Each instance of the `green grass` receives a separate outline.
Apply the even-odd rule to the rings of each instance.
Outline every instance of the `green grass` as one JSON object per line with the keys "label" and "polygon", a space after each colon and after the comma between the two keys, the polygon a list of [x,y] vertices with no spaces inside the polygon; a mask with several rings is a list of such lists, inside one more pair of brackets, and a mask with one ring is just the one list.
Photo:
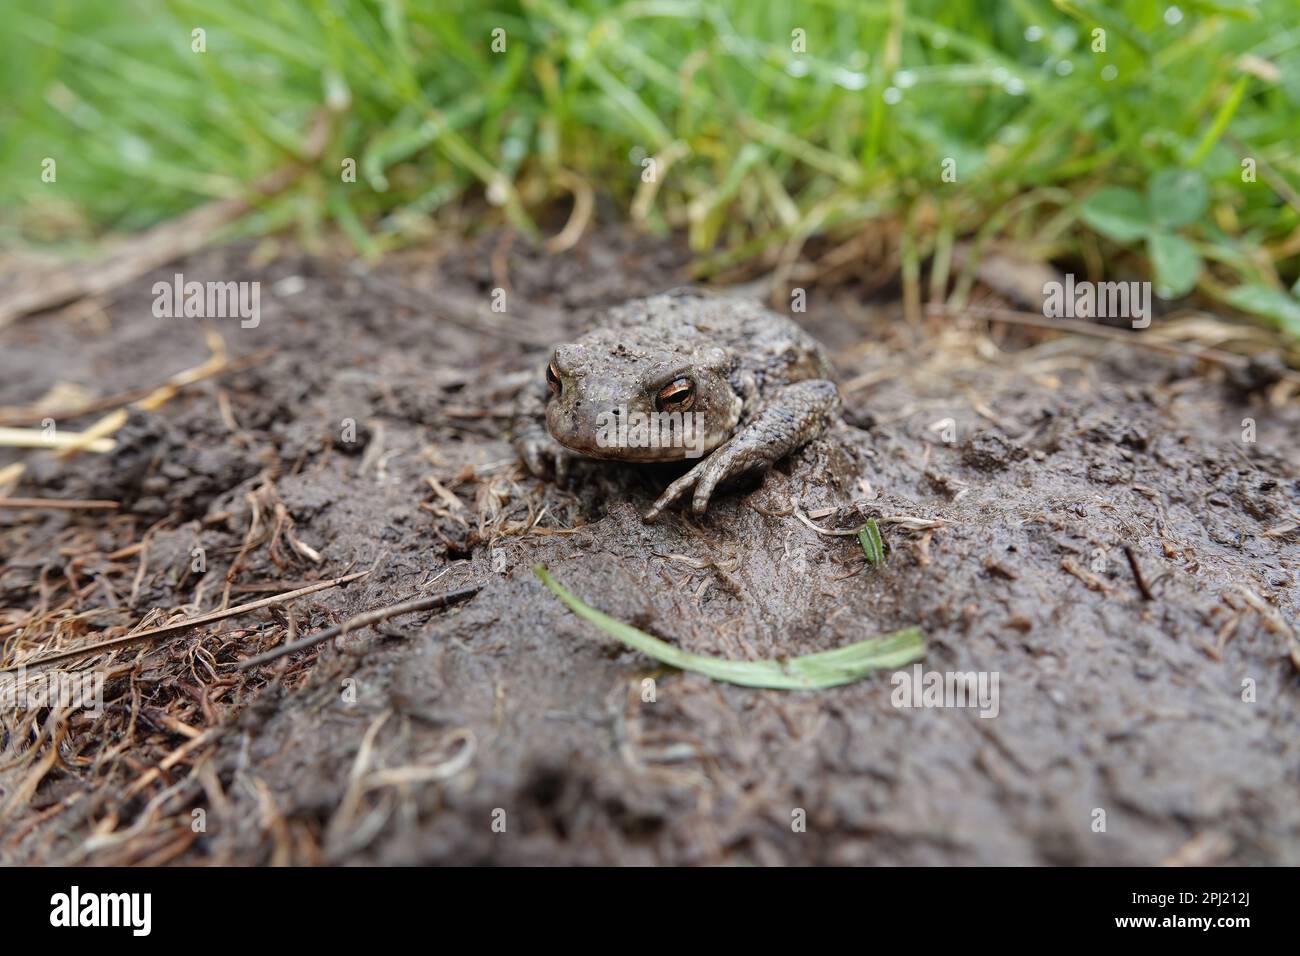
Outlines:
{"label": "green grass", "polygon": [[881,565],[884,560],[884,547],[877,521],[870,518],[863,527],[857,532],[857,537],[869,564],[873,565]]}
{"label": "green grass", "polygon": [[779,660],[739,661],[689,653],[587,605],[556,581],[543,565],[534,565],[534,571],[545,586],[575,614],[631,647],[666,665],[700,674],[715,680],[745,686],[771,689],[800,690],[824,689],[857,681],[878,670],[898,668],[921,659],[925,654],[924,636],[918,628],[912,627],[853,643],[837,649]]}
{"label": "green grass", "polygon": [[[820,236],[882,230],[899,249],[907,282],[917,283],[921,264],[933,261],[932,281],[961,305],[971,272],[947,274],[948,252],[957,240],[1009,238],[1035,257],[1149,273],[1167,296],[1198,290],[1300,332],[1300,6],[1292,0],[1180,0],[1178,23],[1165,2],[1074,0],[951,3],[946,0],[639,0],[536,0],[485,7],[479,0],[303,0],[297,4],[239,0],[10,0],[0,50],[0,241],[77,249],[107,231],[134,231],[241,187],[299,154],[312,113],[328,103],[338,117],[326,154],[294,187],[240,223],[242,233],[289,230],[309,243],[350,242],[367,255],[428,235],[507,221],[532,234],[542,211],[565,207],[578,176],[650,231],[686,230],[702,277]],[[641,160],[659,156],[658,183],[643,184]],[[57,183],[40,181],[45,157],[57,160]],[[194,27],[206,30],[206,54],[190,50]],[[357,182],[341,181],[341,163],[356,161]],[[1096,28],[1106,30],[1106,52],[1091,50]],[[792,51],[793,30],[804,30],[806,53]],[[1242,159],[1254,160],[1255,182],[1243,182]],[[505,52],[490,49],[497,28],[505,30]],[[956,182],[942,180],[945,159],[955,162]]]}

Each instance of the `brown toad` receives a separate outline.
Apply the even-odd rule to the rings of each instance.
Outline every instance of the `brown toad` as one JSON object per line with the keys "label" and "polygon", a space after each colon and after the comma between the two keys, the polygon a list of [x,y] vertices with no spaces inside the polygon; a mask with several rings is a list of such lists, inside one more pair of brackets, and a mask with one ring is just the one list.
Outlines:
{"label": "brown toad", "polygon": [[553,464],[558,477],[565,473],[565,450],[589,457],[634,462],[657,462],[702,458],[694,467],[669,485],[644,517],[651,520],[693,488],[693,512],[703,514],[717,485],[747,472],[762,471],[822,433],[840,413],[840,399],[823,348],[792,321],[755,303],[688,290],[678,291],[625,303],[606,312],[593,331],[555,349],[545,374],[547,393],[538,392],[515,428],[515,442],[529,470],[540,476]]}

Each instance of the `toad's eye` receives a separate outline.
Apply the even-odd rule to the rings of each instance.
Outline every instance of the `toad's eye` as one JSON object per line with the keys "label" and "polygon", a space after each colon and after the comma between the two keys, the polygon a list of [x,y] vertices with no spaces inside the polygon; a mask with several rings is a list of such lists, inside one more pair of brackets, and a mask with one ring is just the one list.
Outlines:
{"label": "toad's eye", "polygon": [[557,396],[561,394],[562,388],[562,384],[554,363],[554,361],[547,365],[546,374],[546,378],[551,393]]}
{"label": "toad's eye", "polygon": [[656,406],[660,412],[686,412],[693,406],[695,395],[695,385],[693,381],[687,378],[679,378],[663,388],[656,395]]}

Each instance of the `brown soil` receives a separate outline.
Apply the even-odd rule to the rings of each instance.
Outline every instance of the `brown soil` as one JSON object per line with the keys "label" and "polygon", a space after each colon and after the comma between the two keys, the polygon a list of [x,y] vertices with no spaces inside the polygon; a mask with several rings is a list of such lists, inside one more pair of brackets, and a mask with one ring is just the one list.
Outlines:
{"label": "brown soil", "polygon": [[[1246,390],[1214,368],[1124,344],[989,330],[978,322],[909,327],[893,306],[862,306],[848,290],[815,294],[802,321],[836,354],[849,423],[781,465],[762,487],[722,494],[701,521],[676,512],[650,527],[638,518],[671,473],[591,462],[566,489],[524,477],[503,432],[516,391],[541,371],[542,344],[583,325],[594,308],[686,282],[678,247],[606,233],[559,259],[494,242],[441,257],[400,256],[373,273],[296,254],[259,265],[243,246],[201,255],[132,284],[98,316],[33,318],[0,332],[0,406],[28,405],[58,383],[79,383],[97,398],[155,383],[208,357],[200,324],[151,315],[153,281],[170,278],[262,281],[261,326],[215,321],[233,356],[256,361],[185,390],[154,412],[133,411],[113,454],[56,461],[46,453],[0,451],[0,463],[30,462],[16,495],[120,500],[120,512],[0,510],[0,597],[5,663],[125,633],[154,608],[216,608],[229,579],[231,605],[374,564],[359,582],[110,657],[105,716],[7,713],[0,728],[0,858],[13,862],[131,862],[1140,864],[1167,861],[1300,865],[1300,654],[1296,654],[1300,409]],[[530,568],[540,561],[585,601],[690,650],[734,658],[789,657],[917,623],[927,632],[926,670],[998,672],[1002,699],[992,720],[971,709],[896,709],[889,673],[834,690],[794,693],[745,689],[663,669],[572,615],[541,586]],[[248,673],[237,661],[360,611],[476,581],[485,589],[457,609],[409,616]],[[870,568],[855,538],[817,534],[794,510],[831,530],[880,517],[889,559]],[[509,311],[488,329],[473,311],[505,277]],[[192,548],[205,549],[207,574],[191,572]],[[1145,598],[1124,551],[1128,547],[1152,595]],[[1242,442],[1243,418],[1256,421],[1257,441]]]}

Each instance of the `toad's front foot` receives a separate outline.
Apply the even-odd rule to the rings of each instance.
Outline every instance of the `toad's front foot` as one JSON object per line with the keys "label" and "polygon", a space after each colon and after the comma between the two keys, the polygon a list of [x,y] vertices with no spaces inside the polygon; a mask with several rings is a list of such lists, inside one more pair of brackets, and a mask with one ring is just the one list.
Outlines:
{"label": "toad's front foot", "polygon": [[563,484],[568,476],[572,453],[561,445],[541,426],[524,428],[515,436],[514,446],[529,473],[538,478],[546,478],[553,475],[558,483]]}
{"label": "toad's front foot", "polygon": [[695,515],[703,514],[716,487],[721,483],[749,472],[764,471],[777,461],[821,434],[839,411],[840,399],[835,384],[826,380],[809,380],[785,386],[765,404],[746,427],[669,486],[645,515],[645,521],[652,522],[671,504],[693,488],[692,510]]}
{"label": "toad's front foot", "polygon": [[741,435],[725,443],[668,487],[646,514],[644,520],[649,523],[657,519],[664,509],[683,496],[693,487],[692,512],[697,515],[704,514],[716,485],[750,471],[765,470],[773,463],[760,449],[741,441]]}

